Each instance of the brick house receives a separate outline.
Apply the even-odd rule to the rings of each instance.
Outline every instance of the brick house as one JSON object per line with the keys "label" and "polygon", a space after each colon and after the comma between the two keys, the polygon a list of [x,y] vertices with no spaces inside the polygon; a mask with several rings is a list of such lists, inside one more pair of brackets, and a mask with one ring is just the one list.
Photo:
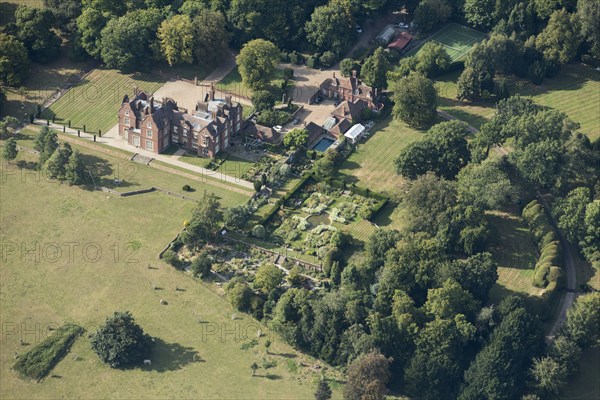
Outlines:
{"label": "brick house", "polygon": [[118,112],[118,118],[119,136],[131,145],[156,153],[161,153],[173,143],[204,157],[213,157],[221,151],[229,147],[231,137],[240,130],[242,122],[242,105],[233,101],[230,95],[223,100],[215,99],[215,91],[213,87],[204,100],[197,103],[194,112],[190,114],[187,109],[178,107],[176,102],[170,98],[164,98],[159,102],[147,93],[136,88],[132,100],[126,95]]}
{"label": "brick house", "polygon": [[323,97],[333,99],[340,102],[344,101],[348,101],[352,103],[359,99],[365,101],[371,109],[375,109],[378,98],[378,90],[362,83],[357,76],[357,71],[353,70],[351,76],[347,78],[343,77],[337,77],[335,72],[333,72],[333,76],[321,83],[319,92]]}

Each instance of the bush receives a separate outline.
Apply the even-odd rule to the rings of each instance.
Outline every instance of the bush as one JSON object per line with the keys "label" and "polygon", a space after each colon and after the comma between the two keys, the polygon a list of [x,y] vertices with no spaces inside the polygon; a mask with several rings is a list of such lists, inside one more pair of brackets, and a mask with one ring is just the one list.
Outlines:
{"label": "bush", "polygon": [[280,56],[280,60],[285,63],[290,61],[290,54],[286,52],[281,52]]}
{"label": "bush", "polygon": [[334,65],[337,60],[337,56],[333,52],[329,51],[325,51],[319,60],[322,65],[326,67],[330,67]]}
{"label": "bush", "polygon": [[555,266],[551,266],[553,267],[550,267],[547,279],[549,282],[555,282],[560,286],[563,280],[564,274],[563,270],[559,267]]}
{"label": "bush", "polygon": [[264,238],[266,235],[266,230],[263,225],[257,224],[259,225],[255,225],[252,230],[252,235],[257,238]]}
{"label": "bush", "polygon": [[228,284],[226,289],[228,298],[233,307],[240,311],[245,311],[249,309],[250,305],[250,301],[252,297],[253,293],[249,286],[245,283],[241,282],[232,282]]}
{"label": "bush", "polygon": [[272,127],[278,125],[284,125],[289,120],[291,115],[289,112],[278,110],[264,110],[257,118],[257,123],[261,125]]}
{"label": "bush", "polygon": [[291,68],[284,68],[284,77],[287,79],[292,79],[294,75],[294,70]]}
{"label": "bush", "polygon": [[311,57],[308,57],[306,64],[309,68],[316,68],[316,61],[314,57],[310,56]]}
{"label": "bush", "polygon": [[193,191],[192,190],[190,186],[186,184],[187,185],[184,185],[182,189],[183,189],[183,191],[189,192]]}
{"label": "bush", "polygon": [[192,261],[190,269],[194,277],[199,277],[205,279],[210,276],[211,273],[212,261],[211,257],[207,254],[203,252],[196,258]]}
{"label": "bush", "polygon": [[176,268],[180,268],[181,263],[178,257],[177,253],[170,249],[168,249],[163,253],[162,257],[165,262]]}
{"label": "bush", "polygon": [[551,268],[547,265],[545,264],[538,267],[534,274],[533,281],[533,285],[537,287],[545,287],[547,284],[547,277]]}

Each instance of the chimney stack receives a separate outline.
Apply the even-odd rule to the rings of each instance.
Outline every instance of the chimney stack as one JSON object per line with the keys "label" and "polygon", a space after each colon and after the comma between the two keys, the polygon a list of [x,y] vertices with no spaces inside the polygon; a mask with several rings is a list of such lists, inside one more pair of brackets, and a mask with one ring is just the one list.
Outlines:
{"label": "chimney stack", "polygon": [[154,97],[152,97],[154,96],[150,97],[149,101],[149,105],[150,113],[152,114],[154,111]]}
{"label": "chimney stack", "polygon": [[133,91],[134,96],[135,98],[138,94],[138,87],[136,86],[134,86]]}
{"label": "chimney stack", "polygon": [[232,105],[232,97],[231,95],[227,95],[225,98],[226,102],[227,105],[231,107]]}
{"label": "chimney stack", "polygon": [[352,76],[355,80],[357,77],[357,70],[352,70]]}
{"label": "chimney stack", "polygon": [[209,96],[210,101],[214,101],[215,99],[215,93],[214,82],[211,82],[211,87],[210,91]]}

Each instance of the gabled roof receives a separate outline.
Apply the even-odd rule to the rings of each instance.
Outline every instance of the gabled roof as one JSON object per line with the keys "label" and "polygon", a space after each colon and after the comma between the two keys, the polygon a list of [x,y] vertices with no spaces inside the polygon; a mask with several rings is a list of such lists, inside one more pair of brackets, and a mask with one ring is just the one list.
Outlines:
{"label": "gabled roof", "polygon": [[387,46],[388,48],[393,49],[400,51],[404,50],[404,48],[406,48],[413,38],[414,37],[407,32],[403,31],[398,35],[394,41]]}

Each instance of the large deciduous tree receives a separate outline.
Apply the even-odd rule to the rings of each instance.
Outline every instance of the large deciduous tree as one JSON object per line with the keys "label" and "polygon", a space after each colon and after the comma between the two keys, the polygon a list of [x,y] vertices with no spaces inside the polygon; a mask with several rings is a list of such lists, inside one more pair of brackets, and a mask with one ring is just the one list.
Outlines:
{"label": "large deciduous tree", "polygon": [[379,400],[383,400],[387,391],[386,386],[390,378],[389,365],[391,361],[381,354],[377,352],[370,352],[363,355],[351,363],[348,369],[348,376],[347,383],[344,389],[344,399],[349,400],[360,400],[364,399]]}
{"label": "large deciduous tree", "polygon": [[217,197],[212,193],[205,192],[202,198],[197,204],[193,210],[189,225],[186,228],[184,243],[190,246],[194,246],[203,241],[208,241],[214,239],[218,229],[222,223],[223,217]]}
{"label": "large deciduous tree", "polygon": [[183,63],[192,63],[193,59],[194,41],[194,31],[191,20],[187,15],[176,15],[164,21],[163,21],[159,28],[157,33],[160,44],[162,54],[169,65],[173,65]]}
{"label": "large deciduous tree", "polygon": [[546,60],[558,64],[566,64],[574,57],[581,42],[579,21],[576,15],[568,13],[563,9],[554,12],[551,16],[547,26],[536,38],[535,42],[535,46],[543,55]]}
{"label": "large deciduous tree", "polygon": [[581,32],[584,38],[591,46],[591,52],[596,58],[600,58],[600,3],[596,0],[579,0],[577,3],[577,13],[581,26]]}
{"label": "large deciduous tree", "polygon": [[355,21],[350,8],[350,3],[345,0],[332,0],[328,4],[316,8],[312,14],[310,21],[306,22],[305,29],[308,41],[323,50],[333,51],[339,56],[347,49],[352,40],[354,32]]}
{"label": "large deciduous tree", "polygon": [[139,364],[150,355],[152,344],[152,340],[150,336],[144,333],[143,329],[135,323],[133,316],[128,312],[115,312],[112,316],[107,318],[105,324],[100,327],[90,338],[90,343],[92,348],[103,362],[114,368],[122,368],[128,366]]}
{"label": "large deciduous tree", "polygon": [[41,8],[31,8],[23,5],[18,7],[15,13],[17,32],[17,36],[21,39],[28,50],[30,58],[34,61],[42,63],[46,63],[52,61],[58,57],[61,43],[61,41],[52,28],[54,24],[54,16],[50,10]]}
{"label": "large deciduous tree", "polygon": [[395,103],[393,111],[394,116],[412,126],[421,127],[428,125],[433,121],[437,114],[437,92],[432,81],[420,74],[416,73],[411,73],[410,75],[399,80],[392,82],[391,89],[394,92],[393,99]]}
{"label": "large deciduous tree", "polygon": [[194,27],[194,35],[195,39],[194,48],[194,57],[197,63],[202,66],[211,67],[215,66],[219,61],[224,53],[227,51],[230,34],[226,29],[227,24],[224,16],[221,12],[217,11],[204,10],[191,21]]}
{"label": "large deciduous tree", "polygon": [[23,43],[14,36],[0,32],[0,81],[3,85],[12,86],[19,86],[27,75],[29,64],[27,50]]}
{"label": "large deciduous tree", "polygon": [[279,49],[272,43],[263,39],[255,39],[245,44],[242,48],[236,60],[240,74],[245,84],[250,88],[257,89],[264,87],[269,81],[279,60]]}
{"label": "large deciduous tree", "polygon": [[364,82],[368,85],[377,88],[387,88],[387,81],[386,74],[390,67],[390,63],[387,59],[386,54],[382,47],[378,47],[373,54],[366,59],[361,69],[361,76]]}

